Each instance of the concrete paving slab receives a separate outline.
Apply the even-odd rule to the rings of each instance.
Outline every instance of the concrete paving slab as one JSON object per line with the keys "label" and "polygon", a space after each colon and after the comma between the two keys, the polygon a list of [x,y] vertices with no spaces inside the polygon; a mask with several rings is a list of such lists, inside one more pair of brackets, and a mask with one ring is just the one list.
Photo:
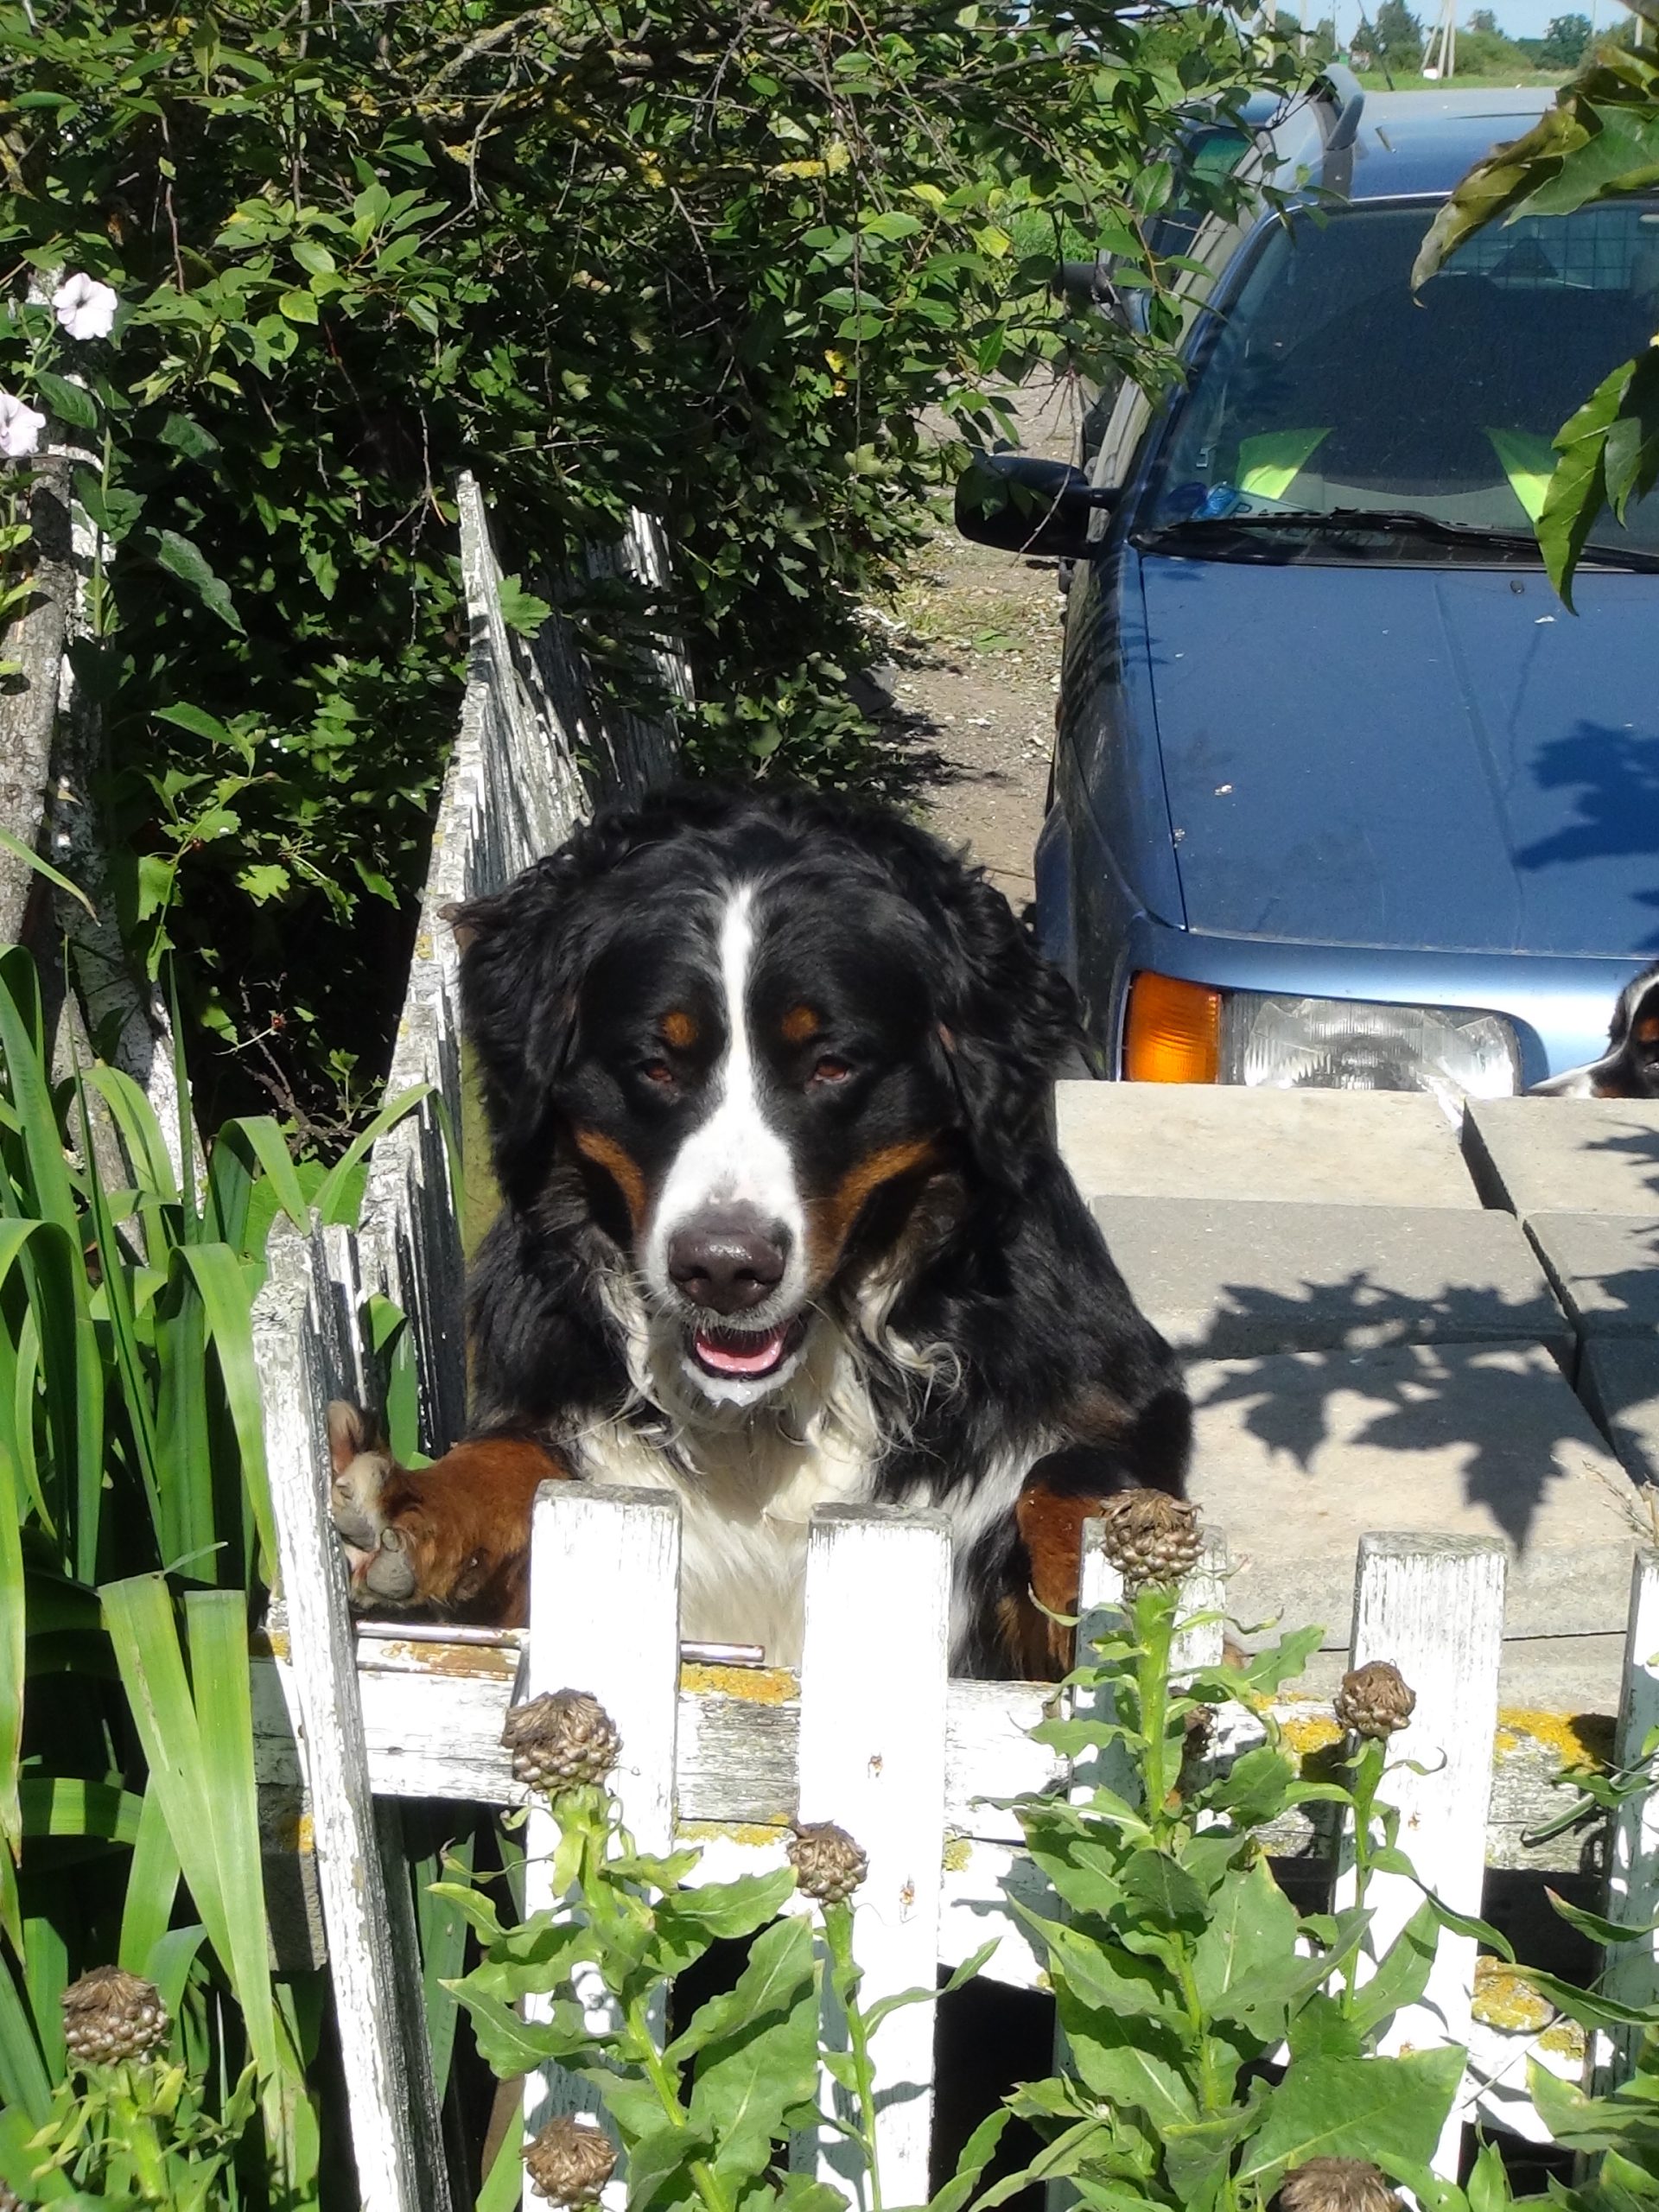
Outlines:
{"label": "concrete paving slab", "polygon": [[1457,1135],[1431,1097],[1416,1094],[1071,1081],[1056,1085],[1057,1117],[1061,1150],[1084,1195],[1250,1199],[1291,1203],[1476,1207],[1480,1202],[1459,1155]]}
{"label": "concrete paving slab", "polygon": [[1112,1196],[1095,1198],[1092,1208],[1138,1304],[1173,1344],[1184,1351],[1223,1359],[1277,1351],[1368,1347],[1402,1341],[1548,1341],[1565,1357],[1572,1335],[1519,1223],[1509,1213],[1469,1207],[1426,1207]]}
{"label": "concrete paving slab", "polygon": [[1659,1216],[1659,1102],[1516,1097],[1468,1102],[1462,1141],[1471,1175],[1485,1203],[1506,1207],[1524,1218],[1542,1212],[1603,1213],[1637,1217]]}
{"label": "concrete paving slab", "polygon": [[1326,1648],[1341,1649],[1350,1636],[1356,1548],[1361,1535],[1372,1529],[1503,1537],[1511,1555],[1504,1629],[1508,1638],[1599,1636],[1624,1629],[1632,1547],[1649,1520],[1631,1483],[1543,1346],[1402,1344],[1366,1352],[1315,1351],[1195,1363],[1188,1370],[1197,1430],[1190,1489],[1238,1565],[1227,1602],[1240,1621],[1325,1627]]}
{"label": "concrete paving slab", "polygon": [[[1659,1485],[1659,1339],[1610,1336],[1593,1338],[1586,1342],[1579,1373],[1579,1392],[1590,1413],[1637,1484]],[[1644,1508],[1652,1524],[1648,1541],[1659,1543],[1659,1490],[1656,1490],[1650,1505],[1644,1497]]]}
{"label": "concrete paving slab", "polygon": [[1525,1226],[1552,1285],[1579,1338],[1655,1336],[1659,1331],[1659,1213],[1637,1217],[1598,1213],[1565,1212],[1529,1215]]}

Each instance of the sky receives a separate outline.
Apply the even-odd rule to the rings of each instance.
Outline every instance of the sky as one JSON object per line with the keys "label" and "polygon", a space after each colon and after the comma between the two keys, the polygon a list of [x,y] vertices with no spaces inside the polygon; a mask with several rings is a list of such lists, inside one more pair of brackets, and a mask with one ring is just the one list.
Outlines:
{"label": "sky", "polygon": [[[1592,16],[1599,29],[1606,29],[1628,15],[1621,0],[1487,0],[1501,29],[1516,37],[1542,36],[1549,21],[1560,13],[1576,12]],[[1357,21],[1357,0],[1335,0],[1338,37],[1345,41],[1352,33]],[[1439,16],[1439,0],[1409,0],[1409,4],[1427,29]],[[1330,0],[1321,6],[1313,0],[1305,0],[1309,21],[1332,12]],[[1463,24],[1481,0],[1459,0],[1458,20]],[[1367,16],[1374,12],[1373,0],[1367,0]]]}

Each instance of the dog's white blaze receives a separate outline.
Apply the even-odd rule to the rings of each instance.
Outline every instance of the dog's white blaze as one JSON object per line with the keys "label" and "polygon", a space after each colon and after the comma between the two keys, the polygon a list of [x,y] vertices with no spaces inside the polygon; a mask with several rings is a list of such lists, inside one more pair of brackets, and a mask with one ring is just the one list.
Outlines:
{"label": "dog's white blaze", "polygon": [[[673,1232],[711,1208],[735,1205],[752,1205],[765,1224],[779,1225],[788,1235],[789,1257],[785,1275],[771,1303],[781,1315],[794,1312],[804,1291],[804,1211],[789,1148],[766,1116],[748,1014],[747,996],[755,950],[753,884],[732,891],[719,930],[719,958],[728,1042],[712,1090],[713,1108],[707,1119],[686,1139],[665,1179],[645,1247],[645,1274],[653,1291],[664,1299],[672,1294],[665,1255]],[[725,1395],[712,1377],[710,1395]],[[739,1384],[739,1395],[753,1395],[753,1389]]]}

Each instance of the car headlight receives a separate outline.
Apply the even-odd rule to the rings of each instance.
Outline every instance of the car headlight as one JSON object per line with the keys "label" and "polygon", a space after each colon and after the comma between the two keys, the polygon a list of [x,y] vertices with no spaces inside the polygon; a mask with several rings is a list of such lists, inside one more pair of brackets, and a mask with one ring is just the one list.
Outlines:
{"label": "car headlight", "polygon": [[1510,1025],[1497,1014],[1458,1008],[1225,991],[1145,972],[1132,982],[1125,1036],[1123,1075],[1130,1080],[1235,1084],[1266,1087],[1426,1091],[1452,1111],[1464,1097],[1511,1095],[1518,1087],[1519,1057]]}

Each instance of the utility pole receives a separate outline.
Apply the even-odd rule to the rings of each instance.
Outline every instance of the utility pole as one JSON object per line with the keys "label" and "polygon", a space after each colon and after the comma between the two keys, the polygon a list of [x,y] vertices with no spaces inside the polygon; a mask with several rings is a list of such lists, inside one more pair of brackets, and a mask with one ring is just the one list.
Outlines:
{"label": "utility pole", "polygon": [[1424,54],[1421,73],[1426,79],[1446,81],[1455,75],[1457,27],[1456,16],[1457,0],[1442,0],[1440,16],[1429,35]]}

